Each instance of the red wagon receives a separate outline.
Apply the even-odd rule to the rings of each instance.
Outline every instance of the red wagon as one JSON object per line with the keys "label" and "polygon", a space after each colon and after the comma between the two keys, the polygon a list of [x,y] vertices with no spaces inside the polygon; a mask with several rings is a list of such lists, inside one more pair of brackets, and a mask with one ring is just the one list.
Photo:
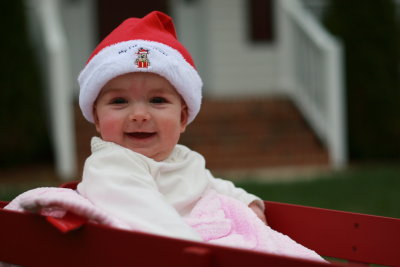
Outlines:
{"label": "red wagon", "polygon": [[391,218],[331,210],[265,201],[268,211],[266,215],[270,226],[276,230],[285,234],[307,247],[326,257],[331,261],[330,265],[322,263],[252,251],[244,249],[231,248],[158,236],[150,234],[116,229],[96,224],[88,223],[76,230],[67,233],[63,233],[51,225],[44,216],[5,210],[3,208],[8,202],[0,202],[0,261],[25,266],[160,266],[306,266],[355,266],[373,264],[392,266],[400,266],[400,219]]}

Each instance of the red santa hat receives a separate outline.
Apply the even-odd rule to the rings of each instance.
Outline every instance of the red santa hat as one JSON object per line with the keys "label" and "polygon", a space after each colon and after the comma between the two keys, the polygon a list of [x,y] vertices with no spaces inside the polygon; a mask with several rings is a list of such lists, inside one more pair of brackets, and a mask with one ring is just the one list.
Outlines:
{"label": "red santa hat", "polygon": [[127,73],[136,72],[149,72],[158,74],[168,80],[182,97],[188,107],[188,123],[193,121],[200,109],[202,94],[201,95],[202,81],[195,67],[193,60],[191,56],[184,46],[178,41],[175,29],[171,18],[162,12],[155,11],[142,18],[131,18],[126,20],[107,36],[94,50],[78,78],[80,89],[79,104],[85,118],[92,123],[94,122],[93,109],[93,105],[102,87],[110,80],[116,77]]}

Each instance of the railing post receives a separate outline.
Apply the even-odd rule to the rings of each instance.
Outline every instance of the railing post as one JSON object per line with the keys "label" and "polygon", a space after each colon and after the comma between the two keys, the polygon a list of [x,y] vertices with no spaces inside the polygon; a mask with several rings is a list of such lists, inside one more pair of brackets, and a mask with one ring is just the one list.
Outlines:
{"label": "railing post", "polygon": [[327,86],[328,86],[328,101],[329,105],[328,109],[328,113],[330,117],[331,125],[329,125],[331,134],[329,144],[331,152],[331,161],[335,169],[340,169],[346,166],[347,162],[346,135],[345,129],[347,128],[345,116],[346,112],[346,102],[343,90],[344,86],[344,65],[342,61],[343,59],[343,50],[341,44],[337,41],[335,41],[335,45],[327,55],[329,57]]}
{"label": "railing post", "polygon": [[61,179],[66,180],[73,178],[76,173],[76,154],[72,104],[73,99],[72,84],[70,80],[70,67],[68,46],[63,26],[59,0],[29,0],[30,8],[34,9],[34,15],[37,19],[42,36],[46,62],[44,67],[48,91],[47,89],[50,114],[51,132],[53,147],[55,158],[56,172]]}
{"label": "railing post", "polygon": [[342,49],[339,43],[319,25],[301,5],[299,0],[279,0],[278,5],[278,12],[280,35],[282,73],[285,77],[282,81],[282,86],[290,88],[289,93],[317,135],[328,149],[331,165],[335,169],[341,169],[347,165],[346,136],[344,82],[343,83],[344,66],[342,62]]}

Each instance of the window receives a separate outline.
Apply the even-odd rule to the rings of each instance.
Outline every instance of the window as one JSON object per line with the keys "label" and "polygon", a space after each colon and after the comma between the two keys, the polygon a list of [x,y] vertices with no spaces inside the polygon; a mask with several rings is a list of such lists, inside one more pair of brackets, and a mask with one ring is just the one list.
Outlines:
{"label": "window", "polygon": [[274,16],[273,5],[274,0],[248,0],[249,24],[249,30],[250,40],[253,42],[272,42],[274,39]]}

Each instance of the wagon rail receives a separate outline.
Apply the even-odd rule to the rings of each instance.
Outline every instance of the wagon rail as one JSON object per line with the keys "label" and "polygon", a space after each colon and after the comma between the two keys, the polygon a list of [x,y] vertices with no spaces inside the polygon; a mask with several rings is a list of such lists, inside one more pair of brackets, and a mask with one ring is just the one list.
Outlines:
{"label": "wagon rail", "polygon": [[[300,259],[286,257],[242,249],[233,248],[158,236],[150,234],[116,229],[96,224],[88,223],[76,230],[63,233],[51,225],[44,216],[5,210],[3,208],[8,202],[0,202],[0,261],[27,266],[182,266],[324,266],[327,264]],[[288,235],[298,242],[314,250],[321,255],[334,258],[345,259],[348,264],[334,260],[329,266],[355,266],[361,264],[378,264],[392,266],[400,266],[399,244],[400,236],[400,220],[391,218],[331,210],[295,205],[266,201],[267,217],[270,226],[276,230]]]}

